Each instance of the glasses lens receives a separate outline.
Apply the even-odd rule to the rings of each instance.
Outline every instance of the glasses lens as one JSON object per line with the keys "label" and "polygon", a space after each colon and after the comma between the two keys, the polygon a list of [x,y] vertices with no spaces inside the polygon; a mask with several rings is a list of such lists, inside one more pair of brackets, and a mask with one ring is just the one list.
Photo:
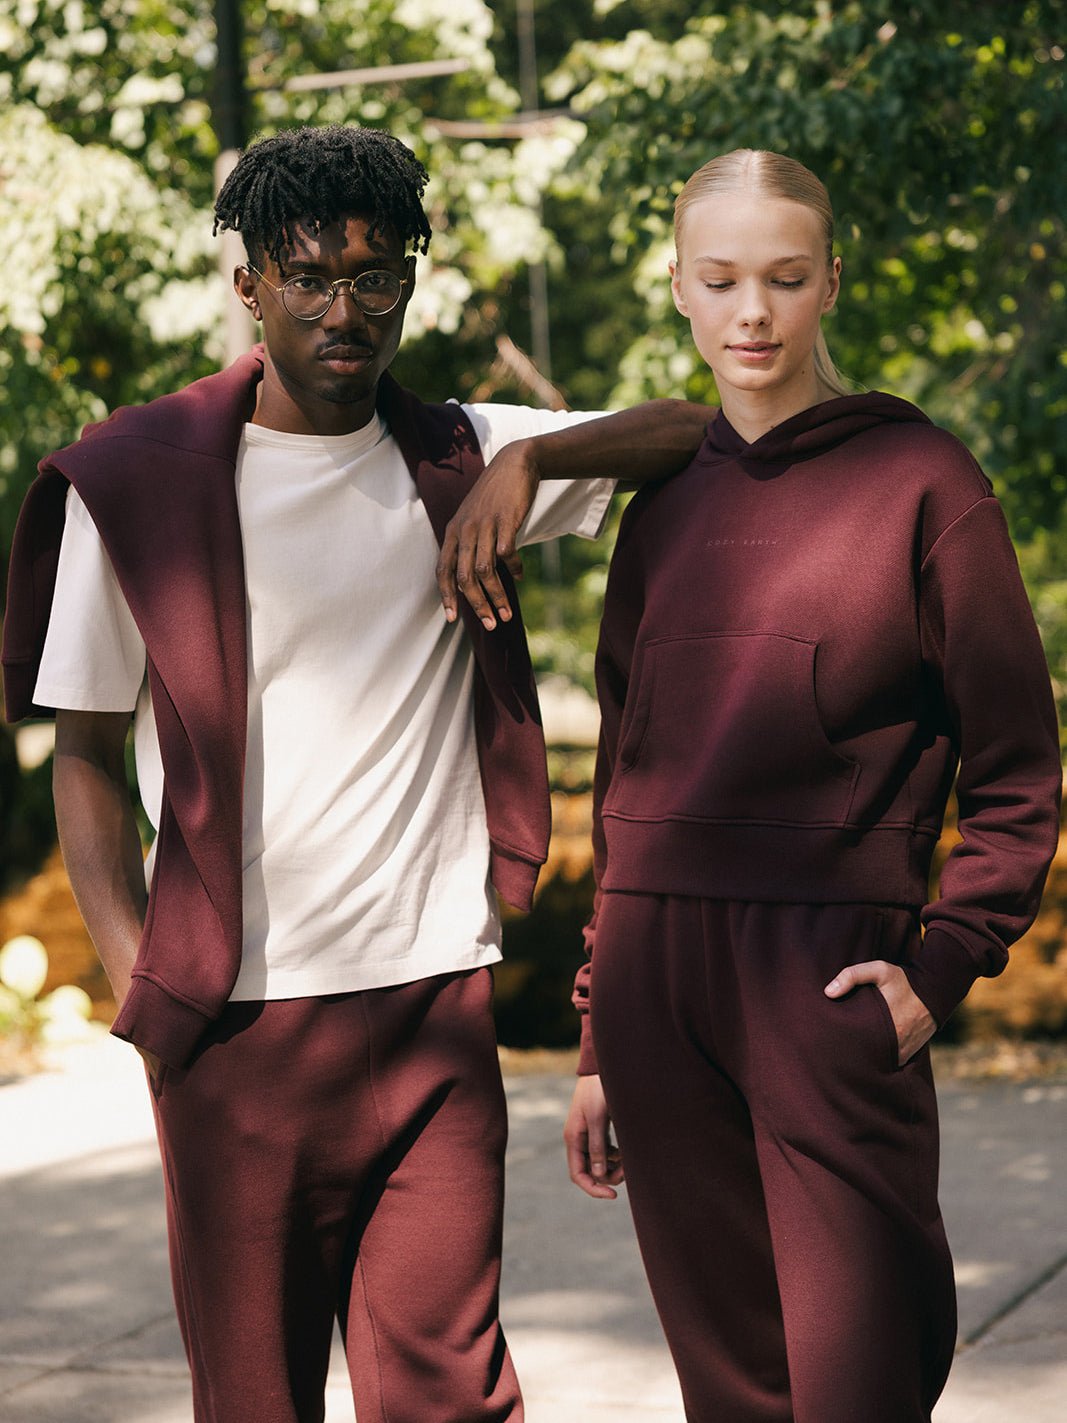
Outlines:
{"label": "glasses lens", "polygon": [[354,280],[353,287],[358,303],[365,313],[378,314],[388,312],[398,301],[402,287],[402,280],[393,273],[383,270],[376,270],[363,273]]}
{"label": "glasses lens", "polygon": [[284,304],[288,312],[295,317],[306,319],[322,315],[331,304],[331,286],[325,280],[317,277],[300,275],[292,278],[283,284],[282,291]]}
{"label": "glasses lens", "polygon": [[[333,285],[322,278],[309,275],[298,275],[285,282],[282,288],[283,301],[287,311],[298,319],[313,319],[324,314],[331,305],[333,298]],[[397,304],[403,285],[402,279],[388,271],[377,270],[363,273],[351,282],[351,290],[359,307],[367,314],[386,314]]]}

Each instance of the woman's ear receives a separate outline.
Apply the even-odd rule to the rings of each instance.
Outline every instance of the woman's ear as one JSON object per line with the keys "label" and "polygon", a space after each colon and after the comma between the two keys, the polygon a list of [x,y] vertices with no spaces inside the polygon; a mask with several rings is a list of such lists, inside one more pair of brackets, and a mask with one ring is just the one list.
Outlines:
{"label": "woman's ear", "polygon": [[674,303],[680,314],[687,318],[690,315],[686,301],[681,288],[681,275],[679,262],[672,258],[669,262],[669,269],[671,276],[671,292]]}
{"label": "woman's ear", "polygon": [[842,267],[841,257],[834,257],[830,266],[827,294],[822,307],[823,313],[827,313],[835,306],[840,291]]}

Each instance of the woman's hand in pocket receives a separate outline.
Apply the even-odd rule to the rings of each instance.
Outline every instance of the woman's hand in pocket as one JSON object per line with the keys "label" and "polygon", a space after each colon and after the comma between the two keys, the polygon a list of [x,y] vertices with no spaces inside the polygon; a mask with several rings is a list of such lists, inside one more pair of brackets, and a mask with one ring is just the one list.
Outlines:
{"label": "woman's hand in pocket", "polygon": [[872,985],[882,993],[890,1012],[897,1035],[899,1065],[903,1065],[929,1041],[936,1029],[936,1022],[923,1002],[913,991],[902,968],[883,959],[845,967],[823,990],[829,998],[841,998],[862,984]]}

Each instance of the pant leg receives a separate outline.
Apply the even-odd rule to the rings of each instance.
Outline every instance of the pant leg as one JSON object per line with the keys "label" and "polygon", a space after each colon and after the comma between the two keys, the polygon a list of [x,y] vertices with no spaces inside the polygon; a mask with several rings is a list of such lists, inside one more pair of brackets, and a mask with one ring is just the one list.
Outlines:
{"label": "pant leg", "polygon": [[844,1000],[827,1000],[822,989],[843,965],[878,958],[900,961],[917,945],[917,928],[907,911],[859,906],[742,906],[729,909],[740,996],[746,1006],[744,1038],[735,1044],[739,1073],[751,1112],[781,1295],[796,1423],[927,1423],[948,1374],[955,1338],[955,1298],[951,1263],[937,1199],[939,1143],[936,1104],[927,1050],[899,1068],[892,1019],[878,987],[863,985]]}
{"label": "pant leg", "polygon": [[228,1005],[188,1070],[165,1072],[153,1096],[166,1185],[172,1271],[178,1315],[192,1372],[195,1423],[320,1423],[324,1412],[324,1388],[344,1253],[354,1205],[381,1147],[364,1068],[364,1037],[351,994],[345,998],[316,998]]}
{"label": "pant leg", "polygon": [[623,1157],[627,1191],[649,1284],[678,1373],[689,1423],[790,1423],[792,1416],[782,1316],[752,1124],[744,1098],[719,1061],[713,1033],[701,901],[639,894],[606,894],[600,907],[592,980],[592,1026],[602,1078]]}
{"label": "pant leg", "polygon": [[[636,1225],[656,1302],[678,1366],[689,1419],[697,1423],[759,1423],[769,1417],[824,1423],[925,1423],[948,1370],[955,1325],[951,1267],[936,1200],[937,1112],[925,1053],[899,1071],[892,1058],[892,1022],[876,988],[864,989],[837,1004],[821,988],[847,962],[904,955],[915,931],[907,914],[859,907],[746,905],[609,894],[599,922],[593,973],[594,1032],[623,1152]],[[732,1307],[753,1320],[745,1354],[723,1324]],[[772,1253],[774,1287],[750,1257]],[[782,1409],[783,1332],[789,1403]],[[764,1238],[747,1260],[729,1253]],[[730,1085],[734,1096],[710,1089],[715,1078]]]}
{"label": "pant leg", "polygon": [[522,1423],[521,1397],[498,1317],[506,1112],[491,1011],[491,976],[486,969],[458,976],[430,1001],[418,1022],[396,1022],[397,993],[384,991],[368,1024],[369,1070],[383,1137],[390,1144],[365,1199],[361,1224],[351,1243],[354,1267],[343,1319],[347,1355],[361,1423]]}
{"label": "pant leg", "polygon": [[[378,1335],[372,1365],[353,1367],[361,1423],[375,1419],[520,1419],[522,1413],[495,1312],[504,1116],[494,1049],[495,1089],[481,1085],[485,1064],[469,1049],[473,1035],[492,1043],[487,970],[476,974],[443,976],[396,988],[329,997],[229,1006],[189,1070],[166,1073],[154,1096],[164,1164],[176,1302],[192,1373],[196,1423],[320,1423],[333,1323],[338,1313],[349,1314],[354,1278],[367,1285],[367,1300],[376,1303],[358,1248],[373,1236],[393,1172],[451,1099],[483,1098],[484,1160],[497,1159],[471,1186],[470,1224],[464,1237],[473,1243],[481,1226],[491,1302],[479,1341],[499,1351],[498,1368],[473,1366],[479,1350],[458,1348],[452,1361],[456,1410],[407,1414],[396,1400],[419,1396],[423,1282],[402,1271],[397,1244],[398,1294],[406,1323]],[[396,1238],[451,1237],[454,1199],[439,1195],[437,1218],[429,1218],[425,1201],[398,1190],[394,1217]],[[444,1297],[449,1279],[466,1282],[471,1263],[450,1257],[440,1262],[439,1294]],[[415,1103],[410,1112],[381,1110],[395,1096]],[[511,1398],[510,1411],[486,1411],[486,1400]],[[471,1404],[472,1374],[478,1374],[478,1401]],[[439,1358],[457,1341],[453,1333],[439,1347]],[[457,1293],[456,1312],[463,1315],[465,1298]]]}

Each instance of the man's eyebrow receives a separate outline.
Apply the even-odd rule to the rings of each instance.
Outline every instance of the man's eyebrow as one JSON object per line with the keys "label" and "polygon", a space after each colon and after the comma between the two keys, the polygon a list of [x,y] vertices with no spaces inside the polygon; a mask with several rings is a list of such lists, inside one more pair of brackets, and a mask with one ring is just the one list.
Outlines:
{"label": "man's eyebrow", "polygon": [[[328,263],[315,260],[309,257],[295,257],[287,259],[283,259],[278,263],[279,271],[294,273],[300,272],[325,273]],[[358,269],[371,271],[380,269],[396,259],[383,254],[379,256],[374,256],[353,264]]]}

